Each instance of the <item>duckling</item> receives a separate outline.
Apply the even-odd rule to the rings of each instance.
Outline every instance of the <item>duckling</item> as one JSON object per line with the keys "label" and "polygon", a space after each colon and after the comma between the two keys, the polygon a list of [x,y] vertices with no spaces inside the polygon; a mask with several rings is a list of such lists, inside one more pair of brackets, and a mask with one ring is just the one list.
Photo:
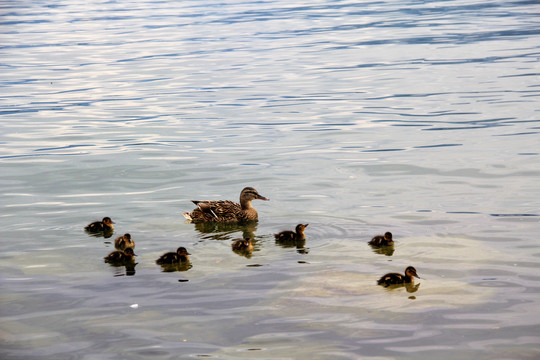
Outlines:
{"label": "duckling", "polygon": [[240,194],[240,204],[234,202],[229,200],[205,201],[191,200],[198,207],[190,213],[186,212],[183,214],[186,219],[196,222],[237,222],[241,223],[259,219],[258,218],[258,213],[252,206],[251,201],[256,199],[268,201],[269,199],[260,195],[257,190],[251,187],[245,187]]}
{"label": "duckling", "polygon": [[85,227],[85,230],[92,233],[112,231],[114,228],[114,223],[111,219],[110,217],[105,217],[100,221],[96,221],[91,223]]}
{"label": "duckling", "polygon": [[304,229],[310,224],[299,224],[295,227],[296,232],[288,230],[282,231],[277,234],[274,234],[276,241],[281,242],[293,241],[304,240],[305,238]]}
{"label": "duckling", "polygon": [[104,257],[105,262],[113,264],[128,264],[134,261],[134,256],[137,256],[134,252],[132,248],[126,248],[125,250],[121,251],[118,250],[116,251],[111,252],[108,256]]}
{"label": "duckling", "polygon": [[251,238],[246,238],[242,240],[238,240],[233,243],[232,246],[233,251],[251,251],[253,250],[253,246]]}
{"label": "duckling", "polygon": [[189,255],[192,255],[183,247],[179,247],[176,252],[170,252],[166,253],[156,260],[156,264],[160,265],[175,264],[176,264],[189,261]]}
{"label": "duckling", "polygon": [[368,242],[369,245],[376,246],[389,246],[394,245],[393,237],[391,232],[387,232],[383,235],[385,236],[379,235],[378,235],[372,238],[372,240]]}
{"label": "duckling", "polygon": [[123,250],[127,248],[133,248],[134,250],[135,244],[134,240],[132,240],[130,233],[127,233],[122,236],[117,237],[114,242],[116,248],[120,250]]}
{"label": "duckling", "polygon": [[390,285],[401,284],[414,283],[413,277],[420,278],[417,274],[416,270],[413,266],[408,266],[405,270],[405,275],[397,273],[389,273],[381,277],[378,281],[378,285],[383,285],[386,287]]}

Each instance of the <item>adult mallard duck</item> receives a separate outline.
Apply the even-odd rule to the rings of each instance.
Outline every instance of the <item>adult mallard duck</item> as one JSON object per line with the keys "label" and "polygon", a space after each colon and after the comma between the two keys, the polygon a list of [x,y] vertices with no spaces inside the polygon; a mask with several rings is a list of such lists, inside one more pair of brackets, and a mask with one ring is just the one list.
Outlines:
{"label": "adult mallard duck", "polygon": [[256,199],[261,200],[268,201],[269,199],[260,195],[257,190],[251,187],[245,187],[240,194],[240,204],[229,200],[205,201],[191,200],[198,207],[190,213],[183,213],[184,217],[189,220],[196,222],[237,222],[241,223],[259,219],[258,218],[258,213],[252,206],[251,201]]}
{"label": "adult mallard duck", "polygon": [[113,230],[114,228],[114,223],[111,219],[110,217],[105,217],[100,221],[96,221],[91,223],[85,227],[86,231],[91,233],[104,232],[108,232]]}
{"label": "adult mallard duck", "polygon": [[252,238],[246,238],[244,239],[235,241],[232,245],[233,252],[234,251],[252,251],[253,249],[253,245],[251,239]]}
{"label": "adult mallard duck", "polygon": [[120,250],[123,250],[127,248],[131,248],[134,249],[135,245],[134,239],[133,241],[129,233],[127,233],[122,236],[117,237],[114,242],[115,247]]}
{"label": "adult mallard duck", "polygon": [[405,275],[397,273],[390,273],[386,274],[379,279],[377,283],[386,287],[386,286],[400,284],[414,283],[413,277],[421,278],[417,274],[416,270],[413,266],[408,266],[405,270]]}
{"label": "adult mallard duck", "polygon": [[393,237],[391,232],[387,232],[383,235],[378,235],[372,238],[372,240],[368,242],[369,245],[376,246],[389,246],[394,245]]}
{"label": "adult mallard duck", "polygon": [[121,251],[117,251],[111,252],[108,256],[104,257],[105,262],[110,263],[114,265],[123,265],[128,264],[134,261],[134,256],[136,256],[132,248],[126,248],[125,250]]}
{"label": "adult mallard duck", "polygon": [[185,247],[179,247],[176,252],[170,252],[166,253],[156,260],[156,264],[161,265],[167,265],[176,264],[189,261],[189,255],[191,255],[187,250]]}
{"label": "adult mallard duck", "polygon": [[276,234],[274,234],[276,241],[280,242],[284,242],[297,241],[304,240],[305,238],[304,229],[310,224],[298,224],[295,229],[296,231],[297,232],[288,230],[282,231]]}

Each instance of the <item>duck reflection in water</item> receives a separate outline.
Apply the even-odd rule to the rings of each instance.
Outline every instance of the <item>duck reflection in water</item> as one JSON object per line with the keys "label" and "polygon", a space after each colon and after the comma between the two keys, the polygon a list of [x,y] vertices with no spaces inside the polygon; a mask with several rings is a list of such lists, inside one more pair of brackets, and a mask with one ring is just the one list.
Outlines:
{"label": "duck reflection in water", "polygon": [[296,247],[298,253],[302,254],[306,254],[310,251],[305,248],[305,236],[304,232],[306,228],[309,224],[298,224],[294,231],[287,230],[274,234],[276,244],[277,244],[284,248],[292,248]]}
{"label": "duck reflection in water", "polygon": [[233,242],[232,247],[233,252],[241,256],[243,256],[247,258],[251,258],[254,247],[253,248],[252,238],[246,238],[238,240],[237,240]]}
{"label": "duck reflection in water", "polygon": [[176,252],[169,252],[164,254],[156,260],[156,264],[161,266],[163,272],[186,271],[193,267],[192,266],[188,256],[192,254],[190,254],[185,247],[179,247]]}
{"label": "duck reflection in water", "polygon": [[252,221],[241,224],[235,223],[216,223],[206,222],[194,223],[194,229],[201,233],[203,239],[222,240],[230,240],[232,234],[241,231],[243,239],[250,238],[254,239],[257,228],[257,221]]}
{"label": "duck reflection in water", "polygon": [[108,256],[104,257],[104,262],[109,263],[113,267],[117,268],[118,270],[114,276],[123,276],[124,274],[119,270],[125,266],[125,275],[131,276],[135,275],[135,267],[137,264],[134,260],[134,256],[138,256],[134,252],[132,248],[127,248],[122,251],[115,251],[111,252]]}
{"label": "duck reflection in water", "polygon": [[370,245],[371,248],[374,253],[382,255],[391,256],[394,254],[395,250],[394,245],[384,246],[378,246]]}

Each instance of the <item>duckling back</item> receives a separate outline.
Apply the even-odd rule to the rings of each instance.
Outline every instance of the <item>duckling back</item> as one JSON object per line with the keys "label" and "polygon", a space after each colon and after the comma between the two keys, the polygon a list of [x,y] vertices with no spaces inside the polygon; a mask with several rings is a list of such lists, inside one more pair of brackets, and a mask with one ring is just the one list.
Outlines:
{"label": "duckling back", "polygon": [[87,232],[91,233],[108,232],[112,232],[112,231],[114,227],[114,222],[109,217],[105,217],[100,221],[96,221],[89,224],[84,228]]}
{"label": "duckling back", "polygon": [[392,233],[388,232],[387,232],[383,235],[378,235],[373,237],[368,243],[369,245],[376,246],[389,246],[394,245],[393,237]]}
{"label": "duckling back", "polygon": [[123,264],[132,262],[134,260],[133,256],[135,256],[133,252],[133,249],[129,248],[125,249],[127,250],[121,251],[117,251],[111,252],[108,256],[104,257],[105,262],[113,264]]}
{"label": "duckling back", "polygon": [[250,238],[245,238],[247,239],[239,240],[235,241],[232,245],[232,249],[236,251],[248,251],[253,249],[253,246]]}

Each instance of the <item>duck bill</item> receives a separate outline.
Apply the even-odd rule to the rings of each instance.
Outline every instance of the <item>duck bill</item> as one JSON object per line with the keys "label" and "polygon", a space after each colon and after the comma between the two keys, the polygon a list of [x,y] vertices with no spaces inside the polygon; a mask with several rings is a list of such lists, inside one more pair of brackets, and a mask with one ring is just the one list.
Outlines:
{"label": "duck bill", "polygon": [[268,201],[271,200],[263,196],[259,195],[258,195],[257,199],[265,201]]}
{"label": "duck bill", "polygon": [[305,224],[304,227],[308,227],[309,225],[310,224]]}
{"label": "duck bill", "polygon": [[421,279],[416,272],[411,273],[413,274],[413,276],[419,279]]}

